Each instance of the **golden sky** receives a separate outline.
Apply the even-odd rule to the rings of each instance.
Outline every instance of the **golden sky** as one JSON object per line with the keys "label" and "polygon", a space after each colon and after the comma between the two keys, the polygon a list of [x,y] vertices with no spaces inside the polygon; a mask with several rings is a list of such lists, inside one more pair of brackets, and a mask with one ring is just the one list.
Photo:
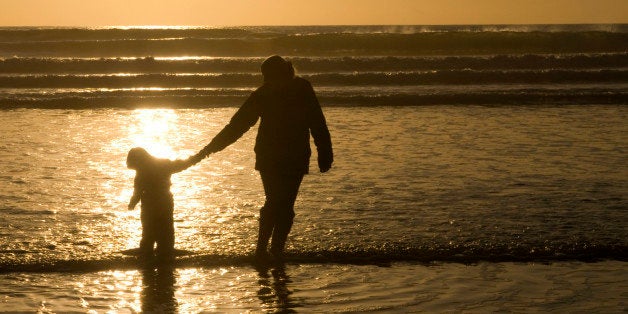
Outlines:
{"label": "golden sky", "polygon": [[628,23],[628,0],[308,0],[100,0],[0,0],[0,26],[102,26],[125,25],[185,25],[208,26],[261,25],[338,25],[361,24],[550,24],[573,23]]}

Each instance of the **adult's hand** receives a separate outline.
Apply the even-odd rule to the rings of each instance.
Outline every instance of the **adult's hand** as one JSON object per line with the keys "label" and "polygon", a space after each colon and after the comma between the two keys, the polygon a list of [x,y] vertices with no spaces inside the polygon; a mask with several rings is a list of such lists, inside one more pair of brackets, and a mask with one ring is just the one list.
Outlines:
{"label": "adult's hand", "polygon": [[210,144],[206,146],[200,151],[195,155],[197,155],[203,158],[207,157],[209,155],[214,153],[218,151],[214,146],[216,145],[212,145]]}
{"label": "adult's hand", "polygon": [[199,153],[196,154],[191,156],[187,158],[186,162],[188,167],[194,165],[199,162],[203,159],[205,158],[205,156]]}
{"label": "adult's hand", "polygon": [[318,158],[318,162],[320,173],[324,173],[330,170],[333,162],[333,157],[329,156],[325,154],[319,154]]}

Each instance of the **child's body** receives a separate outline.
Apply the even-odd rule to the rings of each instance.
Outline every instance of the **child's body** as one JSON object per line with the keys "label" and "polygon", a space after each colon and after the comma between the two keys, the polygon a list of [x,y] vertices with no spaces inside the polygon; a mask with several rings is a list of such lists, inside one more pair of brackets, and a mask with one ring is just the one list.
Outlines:
{"label": "child's body", "polygon": [[156,254],[161,257],[171,257],[174,252],[174,233],[173,212],[174,206],[173,197],[170,191],[171,182],[170,178],[172,174],[186,169],[197,162],[192,158],[185,160],[172,160],[156,158],[143,149],[138,147],[130,150],[127,157],[127,167],[136,170],[136,175],[134,181],[134,191],[128,206],[129,210],[134,209],[137,203],[141,201],[141,211],[142,237],[140,243],[140,254],[149,256],[153,255],[153,246],[157,243]]}

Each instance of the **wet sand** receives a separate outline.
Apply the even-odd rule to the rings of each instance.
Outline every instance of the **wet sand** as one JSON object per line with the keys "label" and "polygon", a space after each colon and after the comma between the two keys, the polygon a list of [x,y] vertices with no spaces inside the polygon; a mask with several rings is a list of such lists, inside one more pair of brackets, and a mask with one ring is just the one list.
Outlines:
{"label": "wet sand", "polygon": [[624,313],[628,308],[627,262],[604,261],[593,263],[573,262],[543,263],[481,263],[470,265],[455,263],[436,263],[430,264],[400,263],[385,267],[369,265],[313,264],[288,264],[283,268],[256,269],[252,267],[196,268],[114,271],[87,273],[27,273],[5,274],[0,277],[0,306],[4,312],[27,311],[56,312],[132,312],[162,310],[186,313],[207,311],[227,313],[292,311],[309,313],[358,312],[420,312],[441,313],[445,312],[584,313]]}

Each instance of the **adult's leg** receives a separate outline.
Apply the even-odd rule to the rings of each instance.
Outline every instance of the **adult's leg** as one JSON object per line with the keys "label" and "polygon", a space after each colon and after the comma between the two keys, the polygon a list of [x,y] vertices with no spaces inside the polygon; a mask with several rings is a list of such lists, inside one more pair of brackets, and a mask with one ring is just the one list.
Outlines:
{"label": "adult's leg", "polygon": [[273,213],[273,209],[267,200],[264,205],[260,210],[258,237],[256,251],[256,255],[262,255],[266,253],[268,242],[272,234],[275,222],[275,218]]}
{"label": "adult's leg", "polygon": [[272,175],[266,172],[260,172],[265,194],[265,203],[260,210],[258,237],[256,251],[256,255],[262,255],[266,254],[268,242],[272,234],[275,223],[275,208],[272,195],[274,194],[276,184],[274,181],[277,179]]}
{"label": "adult's leg", "polygon": [[279,256],[283,253],[287,238],[293,223],[293,219],[295,215],[294,210],[294,205],[303,176],[302,174],[282,174],[280,175],[274,175],[270,182],[270,195],[267,194],[267,199],[274,210],[273,214],[274,218],[274,225],[272,230],[271,251],[274,255]]}

